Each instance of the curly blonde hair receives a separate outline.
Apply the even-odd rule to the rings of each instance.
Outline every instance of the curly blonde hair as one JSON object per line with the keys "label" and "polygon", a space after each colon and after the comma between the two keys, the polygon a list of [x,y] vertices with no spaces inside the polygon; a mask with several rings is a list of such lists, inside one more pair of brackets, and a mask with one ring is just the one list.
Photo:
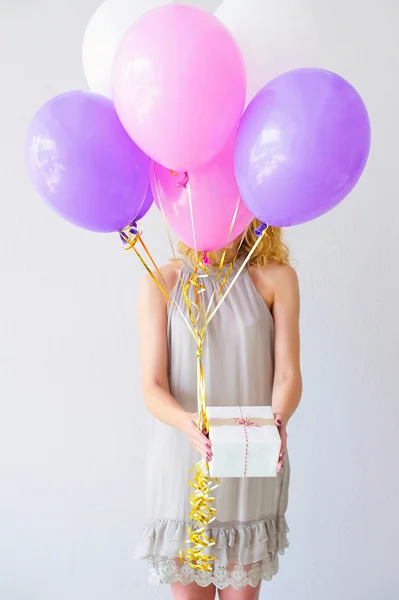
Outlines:
{"label": "curly blonde hair", "polygon": [[[288,248],[283,239],[283,233],[281,228],[268,226],[266,232],[251,258],[249,264],[263,268],[270,262],[274,262],[283,265],[290,264],[289,253]],[[241,236],[238,240],[239,246],[237,258],[248,255],[251,250],[258,239],[255,231],[262,223],[255,218],[248,227],[241,243]],[[197,252],[180,241],[178,245],[178,250],[180,254],[184,256],[195,266],[203,253]],[[226,258],[225,262],[231,262],[235,258],[237,244],[233,242],[227,249]],[[218,265],[223,251],[219,251],[207,253],[212,265]]]}

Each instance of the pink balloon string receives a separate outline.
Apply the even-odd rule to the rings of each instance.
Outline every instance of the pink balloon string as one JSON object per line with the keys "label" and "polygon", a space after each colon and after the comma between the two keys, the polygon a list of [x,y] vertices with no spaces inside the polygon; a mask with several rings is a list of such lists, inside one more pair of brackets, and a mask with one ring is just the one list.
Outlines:
{"label": "pink balloon string", "polygon": [[247,474],[248,451],[249,447],[249,443],[247,429],[249,427],[255,426],[256,427],[260,427],[260,426],[243,415],[241,408],[242,407],[238,407],[240,412],[240,417],[233,418],[233,421],[242,426],[244,434],[245,440],[244,468],[243,477],[246,478]]}

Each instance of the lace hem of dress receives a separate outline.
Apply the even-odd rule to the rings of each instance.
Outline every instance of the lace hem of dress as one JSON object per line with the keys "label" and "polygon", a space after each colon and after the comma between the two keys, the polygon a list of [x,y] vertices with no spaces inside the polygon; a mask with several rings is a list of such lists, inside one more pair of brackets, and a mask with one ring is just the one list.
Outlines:
{"label": "lace hem of dress", "polygon": [[231,586],[238,591],[246,586],[257,587],[262,580],[270,581],[278,572],[279,566],[278,554],[284,554],[284,549],[279,552],[270,553],[267,558],[252,565],[244,566],[240,565],[228,566],[215,564],[213,572],[209,573],[191,568],[187,563],[181,565],[179,560],[166,557],[157,557],[151,556],[147,557],[149,573],[149,580],[151,585],[170,584],[178,582],[187,585],[195,582],[202,587],[206,587],[213,584],[219,589],[223,589]]}

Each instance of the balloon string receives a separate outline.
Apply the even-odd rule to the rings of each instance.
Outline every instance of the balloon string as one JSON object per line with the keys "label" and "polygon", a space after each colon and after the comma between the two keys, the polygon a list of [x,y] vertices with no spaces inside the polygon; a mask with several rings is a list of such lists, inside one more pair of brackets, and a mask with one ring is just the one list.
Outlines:
{"label": "balloon string", "polygon": [[220,262],[216,281],[218,282],[220,279],[222,272],[227,251],[227,247],[230,241],[230,240],[232,233],[237,217],[240,204],[241,198],[239,197],[236,203],[236,205],[231,223],[229,229],[226,245],[223,252]]}
{"label": "balloon string", "polygon": [[199,263],[199,261],[197,251],[197,246],[196,235],[194,219],[193,206],[192,200],[191,185],[189,178],[186,185],[189,203],[190,215],[192,231],[194,250],[197,257],[197,267]]}
{"label": "balloon string", "polygon": [[[246,235],[246,230],[244,230],[232,261],[231,262],[220,285],[219,290],[215,289],[210,299],[206,313],[206,321],[212,308],[215,296],[216,296],[216,300],[220,296],[231,274],[233,268],[238,256],[241,247]],[[237,201],[236,206],[232,220],[230,226],[226,246],[228,245],[236,221],[241,200],[240,196]],[[225,248],[220,261],[216,282],[219,281],[221,276],[227,251],[227,247]]]}
{"label": "balloon string", "polygon": [[[140,234],[139,237],[139,241],[150,260],[156,271],[161,278],[166,287],[168,285],[167,284],[163,276],[153,258],[143,240]],[[137,253],[137,249],[135,249],[136,251]]]}
{"label": "balloon string", "polygon": [[144,250],[155,268],[156,273],[165,285],[166,287],[166,283],[160,271],[155,262],[141,238],[142,232],[139,228],[136,228],[135,224],[130,224],[129,226],[120,231],[120,236],[123,242],[125,250],[133,250],[145,268],[147,272],[165,297],[170,303],[170,296],[164,287],[160,282],[139,252],[136,247],[137,243],[140,242]]}
{"label": "balloon string", "polygon": [[[196,342],[197,337],[189,323],[180,306],[176,300],[172,298],[167,288],[168,287],[160,271],[147,247],[141,238],[142,234],[142,230],[132,224],[131,224],[119,232],[125,250],[133,250],[143,266],[160,291],[164,295],[168,302],[176,308],[182,317],[185,324],[190,333]],[[144,258],[137,249],[136,246],[138,242],[140,242],[151,263],[152,263],[158,276],[157,278]],[[160,277],[164,285],[163,286],[159,280]]]}
{"label": "balloon string", "polygon": [[[227,270],[225,275],[219,288],[215,287],[210,299],[208,305],[205,315],[205,322],[212,308],[215,297],[215,295],[217,299],[223,290],[226,283],[231,273],[238,254],[239,249],[245,236],[245,231],[241,241],[237,249],[236,253]],[[219,282],[222,272],[227,252],[227,246],[230,240],[237,216],[241,199],[240,196],[237,201],[235,209],[231,223],[229,229],[229,231],[225,247],[219,264],[217,277],[216,280],[216,284]]]}
{"label": "balloon string", "polygon": [[235,284],[238,278],[249,262],[253,254],[261,242],[262,238],[266,235],[267,227],[261,232],[257,240],[241,266],[230,284],[218,303],[209,316],[206,322],[207,327],[211,321],[220,308],[226,298]]}

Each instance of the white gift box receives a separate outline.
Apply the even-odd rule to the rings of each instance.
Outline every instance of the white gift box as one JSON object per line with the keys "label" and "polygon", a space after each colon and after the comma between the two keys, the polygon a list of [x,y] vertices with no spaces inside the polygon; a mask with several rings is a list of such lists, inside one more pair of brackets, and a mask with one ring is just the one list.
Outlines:
{"label": "white gift box", "polygon": [[213,458],[210,464],[210,473],[212,477],[222,478],[237,477],[276,477],[281,445],[280,435],[275,422],[271,406],[232,406],[230,407],[207,407],[207,413],[209,424],[209,437],[212,443]]}

